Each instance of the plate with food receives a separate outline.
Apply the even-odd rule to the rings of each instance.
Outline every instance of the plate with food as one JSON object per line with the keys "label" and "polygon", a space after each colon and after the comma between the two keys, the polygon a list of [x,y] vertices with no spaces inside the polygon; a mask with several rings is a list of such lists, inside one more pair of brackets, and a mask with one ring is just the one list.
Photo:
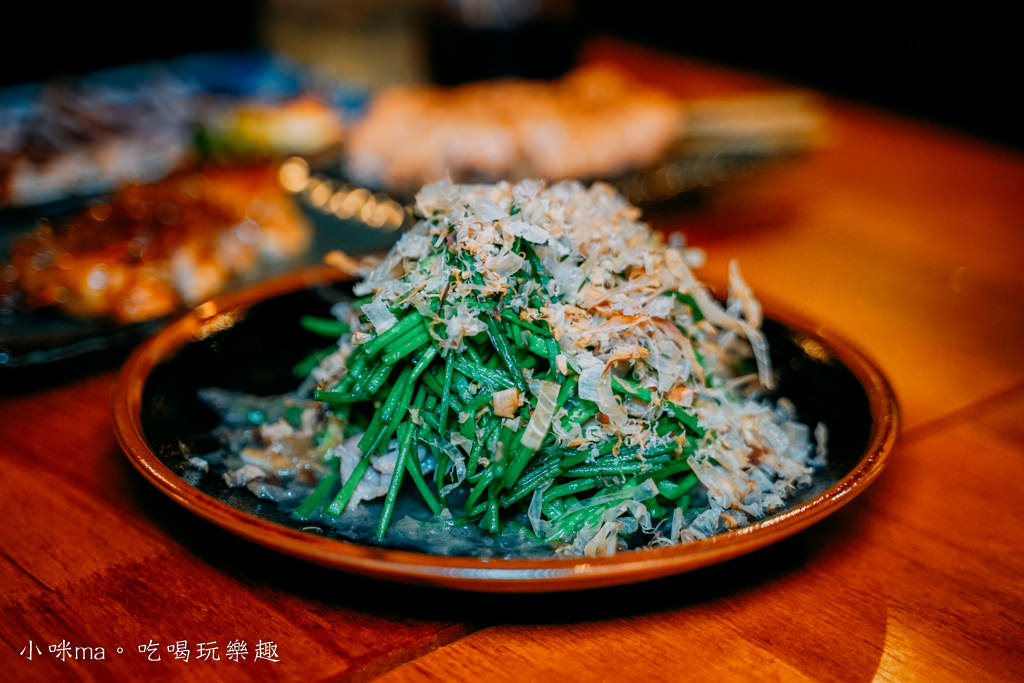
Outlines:
{"label": "plate with food", "polygon": [[879,475],[895,441],[899,412],[889,383],[868,357],[840,337],[776,308],[764,311],[735,264],[719,294],[695,275],[701,255],[678,236],[667,239],[640,220],[640,213],[608,184],[524,182],[487,185],[430,184],[416,195],[416,223],[379,262],[354,274],[328,264],[207,301],[142,344],[122,367],[112,398],[115,432],[128,459],[158,490],[186,508],[242,537],[312,562],[377,578],[469,590],[521,592],[583,589],[661,577],[723,561],[792,535],[843,507]]}
{"label": "plate with food", "polygon": [[388,248],[406,217],[401,205],[379,201],[364,220],[357,211],[341,219],[315,205],[319,183],[310,177],[308,164],[299,156],[278,163],[268,161],[194,164],[151,183],[129,183],[113,193],[68,206],[33,219],[25,218],[0,232],[0,372],[13,387],[15,376],[34,381],[44,369],[68,370],[123,360],[130,348],[157,329],[172,316],[215,295],[318,262],[326,250],[344,248],[356,256]]}
{"label": "plate with food", "polygon": [[368,97],[364,109],[348,126],[340,167],[341,174],[353,182],[409,202],[418,187],[445,177],[457,182],[489,182],[527,178],[603,180],[612,183],[630,202],[650,208],[734,180],[785,159],[796,157],[820,147],[827,138],[825,110],[809,92],[779,90],[705,99],[685,98],[643,82],[611,64],[583,64],[555,80],[494,79],[449,86],[430,84],[403,84],[379,89]]}
{"label": "plate with food", "polygon": [[33,206],[58,210],[67,202],[105,195],[126,185],[157,181],[201,157],[248,159],[302,155],[315,159],[336,158],[348,121],[360,112],[366,97],[362,90],[310,70],[279,55],[261,51],[224,51],[186,55],[163,61],[124,65],[81,75],[0,88],[0,224],[12,216],[32,214]]}

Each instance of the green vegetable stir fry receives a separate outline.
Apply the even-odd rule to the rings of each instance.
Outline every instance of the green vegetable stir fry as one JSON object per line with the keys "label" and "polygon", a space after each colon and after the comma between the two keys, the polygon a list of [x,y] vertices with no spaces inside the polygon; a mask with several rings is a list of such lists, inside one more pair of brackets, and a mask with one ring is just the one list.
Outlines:
{"label": "green vegetable stir fry", "polygon": [[418,224],[355,287],[352,305],[335,306],[333,319],[305,318],[303,326],[336,342],[296,367],[313,399],[294,429],[267,430],[264,446],[299,435],[313,443],[318,481],[292,514],[302,520],[330,519],[372,500],[383,500],[376,526],[377,539],[385,540],[400,495],[413,495],[451,526],[475,525],[490,535],[511,527],[535,536],[563,554],[603,555],[623,548],[686,542],[744,524],[780,508],[789,492],[807,484],[824,457],[824,427],[811,434],[786,400],[767,400],[772,374],[757,301],[732,263],[727,302],[720,304],[692,274],[702,255],[674,238],[668,241],[639,220],[639,213],[607,185],[523,183],[461,186],[442,181],[424,188],[417,197]]}

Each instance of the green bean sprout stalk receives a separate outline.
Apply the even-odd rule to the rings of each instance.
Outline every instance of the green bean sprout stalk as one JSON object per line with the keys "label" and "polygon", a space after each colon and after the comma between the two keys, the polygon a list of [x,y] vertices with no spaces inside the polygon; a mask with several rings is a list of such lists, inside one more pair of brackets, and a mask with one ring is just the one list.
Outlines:
{"label": "green bean sprout stalk", "polygon": [[[335,348],[303,368],[314,399],[323,405],[320,441],[328,473],[303,505],[304,514],[338,515],[372,500],[382,501],[376,536],[385,538],[399,492],[419,497],[436,516],[453,526],[474,525],[493,535],[511,525],[525,529],[559,553],[598,556],[626,548],[683,543],[739,526],[779,509],[789,493],[808,484],[824,456],[824,427],[811,434],[786,400],[768,400],[773,377],[758,304],[735,264],[730,265],[728,299],[721,304],[693,274],[703,257],[676,236],[667,241],[640,220],[639,212],[606,184],[524,182],[458,186],[445,180],[422,188],[416,199],[418,222],[354,288],[354,302],[334,309],[336,319],[306,322],[338,340]],[[336,438],[323,438],[328,426]]]}

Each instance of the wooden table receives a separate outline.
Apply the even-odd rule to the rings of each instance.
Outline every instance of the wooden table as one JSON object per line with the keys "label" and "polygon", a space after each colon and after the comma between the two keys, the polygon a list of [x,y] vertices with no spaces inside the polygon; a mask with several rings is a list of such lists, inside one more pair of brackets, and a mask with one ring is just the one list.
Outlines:
{"label": "wooden table", "polygon": [[[156,493],[122,457],[112,433],[107,404],[113,371],[0,400],[0,586],[0,678],[11,680],[116,679],[289,680],[349,679],[516,680],[1015,680],[1024,668],[1024,531],[1019,506],[1024,497],[1024,205],[1024,157],[849,103],[827,100],[832,141],[819,153],[719,193],[706,205],[651,221],[664,229],[679,229],[708,253],[707,277],[721,277],[734,256],[759,295],[817,320],[866,349],[888,375],[901,403],[903,422],[896,450],[879,480],[840,513],[786,541],[725,564],[651,583],[569,594],[513,596],[467,594],[381,583],[313,567],[251,545],[205,523]],[[770,85],[756,78],[607,42],[591,48],[588,57],[615,60],[644,78],[689,96],[757,91]],[[188,662],[172,651],[179,640],[187,642]]]}

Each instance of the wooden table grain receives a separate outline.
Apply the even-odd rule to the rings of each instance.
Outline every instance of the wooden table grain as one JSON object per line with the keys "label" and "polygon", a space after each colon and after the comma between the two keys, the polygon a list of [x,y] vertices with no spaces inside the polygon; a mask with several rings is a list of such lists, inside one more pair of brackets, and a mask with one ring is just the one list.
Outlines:
{"label": "wooden table grain", "polygon": [[[649,217],[658,229],[679,230],[707,253],[706,277],[721,279],[734,258],[761,299],[783,305],[850,339],[875,358],[894,386],[904,417],[896,449],[878,482],[839,513],[790,539],[727,563],[675,577],[619,588],[548,595],[479,595],[383,583],[314,567],[242,541],[200,520],[159,495],[123,458],[112,433],[108,404],[115,371],[100,372],[0,398],[0,678],[8,680],[544,680],[968,680],[1020,680],[1024,658],[1024,380],[1024,156],[943,130],[840,100],[824,99],[830,130],[828,144],[814,154],[718,191],[697,207]],[[618,43],[591,45],[587,59],[616,62],[646,80],[691,97],[771,90],[779,83]]]}

